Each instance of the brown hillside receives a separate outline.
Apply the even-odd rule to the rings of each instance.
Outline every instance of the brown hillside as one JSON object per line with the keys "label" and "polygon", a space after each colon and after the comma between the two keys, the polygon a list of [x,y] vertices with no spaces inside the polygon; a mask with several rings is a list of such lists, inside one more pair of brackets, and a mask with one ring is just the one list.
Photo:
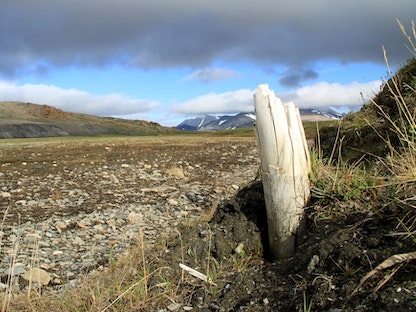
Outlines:
{"label": "brown hillside", "polygon": [[165,134],[174,131],[171,128],[163,127],[157,123],[140,120],[127,120],[118,118],[106,117],[100,117],[84,114],[67,112],[48,105],[40,105],[31,103],[11,102],[0,102],[0,138],[37,137],[63,136],[70,135],[86,136],[95,135],[150,135]]}

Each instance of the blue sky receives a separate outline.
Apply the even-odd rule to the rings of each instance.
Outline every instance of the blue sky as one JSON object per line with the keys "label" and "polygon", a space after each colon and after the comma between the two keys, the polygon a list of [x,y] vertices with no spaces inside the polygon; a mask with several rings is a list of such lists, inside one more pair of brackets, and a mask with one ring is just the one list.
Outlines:
{"label": "blue sky", "polygon": [[396,19],[400,20],[409,30],[416,11],[414,0],[368,0],[330,1],[290,0],[225,1],[165,0],[142,1],[136,0],[77,0],[67,1],[45,0],[0,1],[0,101],[20,101],[51,105],[65,110],[98,115],[150,120],[172,127],[187,118],[205,114],[233,114],[244,111],[253,111],[253,93],[259,84],[267,83],[284,102],[293,101],[299,107],[312,107],[329,106],[341,111],[348,111],[363,104],[362,94],[366,99],[378,92],[383,79],[387,78],[382,46],[386,49],[393,69],[404,64],[412,55],[406,47],[406,40],[401,32]]}

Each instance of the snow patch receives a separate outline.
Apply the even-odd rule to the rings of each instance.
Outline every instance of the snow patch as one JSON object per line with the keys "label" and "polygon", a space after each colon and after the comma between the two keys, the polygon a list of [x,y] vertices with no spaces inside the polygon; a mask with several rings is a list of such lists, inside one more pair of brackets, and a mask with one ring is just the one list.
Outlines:
{"label": "snow patch", "polygon": [[249,113],[244,115],[254,120],[256,120],[256,115]]}
{"label": "snow patch", "polygon": [[206,118],[202,118],[201,121],[197,127],[197,129],[201,128],[204,123],[205,119]]}

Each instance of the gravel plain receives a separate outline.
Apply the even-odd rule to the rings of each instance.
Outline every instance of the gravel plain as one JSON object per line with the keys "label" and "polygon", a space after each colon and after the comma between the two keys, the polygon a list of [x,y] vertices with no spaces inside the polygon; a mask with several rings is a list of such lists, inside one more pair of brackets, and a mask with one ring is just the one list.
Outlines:
{"label": "gravel plain", "polygon": [[1,280],[0,287],[3,291],[28,287],[28,281],[53,288],[74,286],[81,276],[100,270],[120,255],[124,253],[142,237],[149,244],[174,231],[179,223],[197,219],[208,210],[237,192],[240,187],[254,179],[259,166],[257,145],[254,138],[217,137],[201,135],[202,136],[159,137],[68,138],[8,140],[0,141],[0,208],[2,220],[0,231],[1,244],[0,273]]}

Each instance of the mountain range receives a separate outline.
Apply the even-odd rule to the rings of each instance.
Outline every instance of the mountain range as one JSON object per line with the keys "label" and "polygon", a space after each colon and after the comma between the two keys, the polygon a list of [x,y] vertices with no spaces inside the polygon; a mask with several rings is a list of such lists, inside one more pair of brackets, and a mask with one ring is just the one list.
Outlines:
{"label": "mountain range", "polygon": [[[185,120],[175,127],[180,130],[205,131],[226,130],[251,127],[256,119],[255,112],[250,113],[239,113],[235,115],[229,115],[219,116],[207,115],[200,117]],[[321,109],[300,109],[300,113],[302,121],[319,121],[328,120],[341,119],[345,116],[329,108]]]}

